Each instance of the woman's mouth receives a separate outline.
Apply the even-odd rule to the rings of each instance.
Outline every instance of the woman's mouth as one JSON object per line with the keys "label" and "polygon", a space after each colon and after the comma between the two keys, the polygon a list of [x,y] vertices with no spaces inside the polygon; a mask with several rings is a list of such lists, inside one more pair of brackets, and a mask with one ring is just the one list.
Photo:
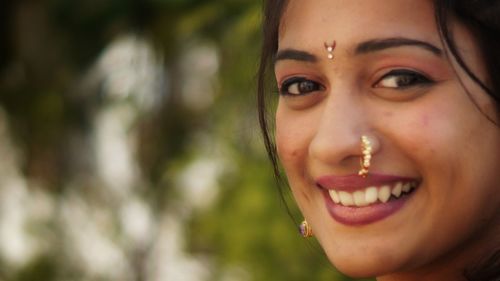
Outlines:
{"label": "woman's mouth", "polygon": [[410,182],[397,182],[393,184],[388,184],[381,186],[372,186],[352,192],[344,191],[337,191],[333,189],[327,190],[334,203],[349,207],[349,206],[364,207],[369,205],[388,202],[390,200],[395,200],[410,193],[417,187],[418,183],[414,181]]}
{"label": "woman's mouth", "polygon": [[372,223],[383,219],[395,213],[403,207],[412,196],[414,192],[420,186],[420,181],[416,179],[393,176],[371,174],[368,178],[363,178],[356,175],[339,177],[337,176],[326,176],[318,179],[317,186],[322,189],[325,198],[327,210],[334,219],[342,224],[351,225],[362,225]]}

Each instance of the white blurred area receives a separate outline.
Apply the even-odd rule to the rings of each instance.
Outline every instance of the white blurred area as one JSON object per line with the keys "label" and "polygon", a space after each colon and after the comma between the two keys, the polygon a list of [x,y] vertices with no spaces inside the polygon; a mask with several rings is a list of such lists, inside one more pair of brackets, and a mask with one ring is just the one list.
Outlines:
{"label": "white blurred area", "polygon": [[181,77],[183,78],[181,90],[183,103],[189,108],[193,110],[204,110],[211,106],[214,100],[214,96],[216,84],[216,77],[219,67],[219,63],[217,51],[214,46],[207,44],[190,43],[191,47],[182,55],[182,62],[180,69],[182,74]]}
{"label": "white blurred area", "polygon": [[[168,74],[163,65],[162,58],[158,56],[149,41],[132,34],[115,39],[104,51],[82,80],[83,88],[87,90],[98,89],[102,101],[95,107],[91,132],[74,146],[72,155],[80,155],[90,161],[91,169],[82,175],[75,171],[74,178],[68,182],[64,193],[56,197],[23,177],[20,169],[23,156],[11,142],[7,115],[0,111],[0,211],[0,257],[14,268],[22,267],[38,256],[55,251],[62,258],[57,262],[79,274],[76,280],[100,280],[201,281],[210,279],[210,261],[208,257],[193,256],[185,251],[185,223],[195,208],[209,208],[218,194],[218,178],[223,171],[229,171],[230,159],[206,132],[193,136],[192,143],[195,157],[180,173],[173,175],[177,191],[181,195],[161,213],[156,212],[145,193],[150,184],[142,175],[137,163],[138,122],[148,114],[156,110],[167,97]],[[181,56],[181,68],[182,78],[181,97],[187,108],[194,110],[207,109],[213,103],[219,62],[216,49],[209,44],[193,44],[190,48],[186,48]],[[245,280],[246,273],[240,269],[232,269],[223,280]]]}
{"label": "white blurred area", "polygon": [[0,257],[13,267],[18,267],[23,265],[42,251],[48,246],[42,238],[37,235],[41,234],[35,230],[31,233],[27,226],[34,223],[47,223],[54,212],[54,203],[48,195],[36,190],[32,191],[28,190],[28,183],[23,177],[20,170],[20,151],[14,146],[10,137],[10,133],[7,116],[4,111],[0,110],[0,155],[2,155],[2,161],[0,161]]}

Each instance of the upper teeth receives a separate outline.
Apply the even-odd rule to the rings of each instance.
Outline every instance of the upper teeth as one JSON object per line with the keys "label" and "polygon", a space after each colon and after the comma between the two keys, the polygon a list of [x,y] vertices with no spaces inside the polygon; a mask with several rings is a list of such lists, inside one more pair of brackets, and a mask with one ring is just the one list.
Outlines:
{"label": "upper teeth", "polygon": [[340,204],[344,206],[354,206],[361,207],[369,205],[379,201],[383,203],[387,202],[392,195],[398,199],[402,194],[407,193],[412,189],[416,188],[417,184],[416,182],[398,182],[392,185],[375,186],[371,186],[366,188],[362,190],[358,190],[352,193],[345,191],[338,191],[331,189],[329,190],[329,194],[334,203]]}

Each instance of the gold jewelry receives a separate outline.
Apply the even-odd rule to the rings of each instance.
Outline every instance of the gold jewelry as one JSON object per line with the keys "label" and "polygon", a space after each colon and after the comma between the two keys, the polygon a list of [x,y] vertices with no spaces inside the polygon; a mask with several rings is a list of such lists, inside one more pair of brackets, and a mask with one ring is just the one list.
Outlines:
{"label": "gold jewelry", "polygon": [[370,163],[372,155],[371,156],[372,150],[372,148],[371,143],[367,136],[363,135],[362,137],[361,135],[361,148],[363,156],[361,157],[360,162],[361,168],[358,173],[360,176],[365,177],[368,175],[368,171],[370,167]]}
{"label": "gold jewelry", "polygon": [[303,220],[301,224],[299,226],[299,231],[301,235],[305,238],[308,238],[313,236],[312,228],[310,226],[306,220]]}
{"label": "gold jewelry", "polygon": [[324,46],[326,50],[328,53],[327,58],[328,56],[328,59],[332,60],[334,57],[333,52],[336,46],[336,42],[335,39],[331,45],[326,42],[324,42]]}

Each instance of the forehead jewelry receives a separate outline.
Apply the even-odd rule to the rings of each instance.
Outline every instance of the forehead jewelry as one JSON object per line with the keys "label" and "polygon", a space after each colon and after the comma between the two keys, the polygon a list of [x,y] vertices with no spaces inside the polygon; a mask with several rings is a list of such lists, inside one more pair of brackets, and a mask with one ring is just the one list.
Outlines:
{"label": "forehead jewelry", "polygon": [[324,42],[324,46],[326,50],[328,53],[327,58],[328,56],[328,59],[332,60],[334,57],[333,52],[336,46],[336,42],[335,39],[331,45],[326,42]]}
{"label": "forehead jewelry", "polygon": [[368,175],[368,172],[370,165],[372,149],[371,143],[368,138],[368,137],[364,135],[362,136],[361,137],[361,144],[362,154],[360,161],[361,168],[358,173],[360,176],[365,177]]}
{"label": "forehead jewelry", "polygon": [[303,220],[299,226],[299,231],[302,236],[302,237],[307,238],[312,237],[313,235],[312,229],[306,220]]}

